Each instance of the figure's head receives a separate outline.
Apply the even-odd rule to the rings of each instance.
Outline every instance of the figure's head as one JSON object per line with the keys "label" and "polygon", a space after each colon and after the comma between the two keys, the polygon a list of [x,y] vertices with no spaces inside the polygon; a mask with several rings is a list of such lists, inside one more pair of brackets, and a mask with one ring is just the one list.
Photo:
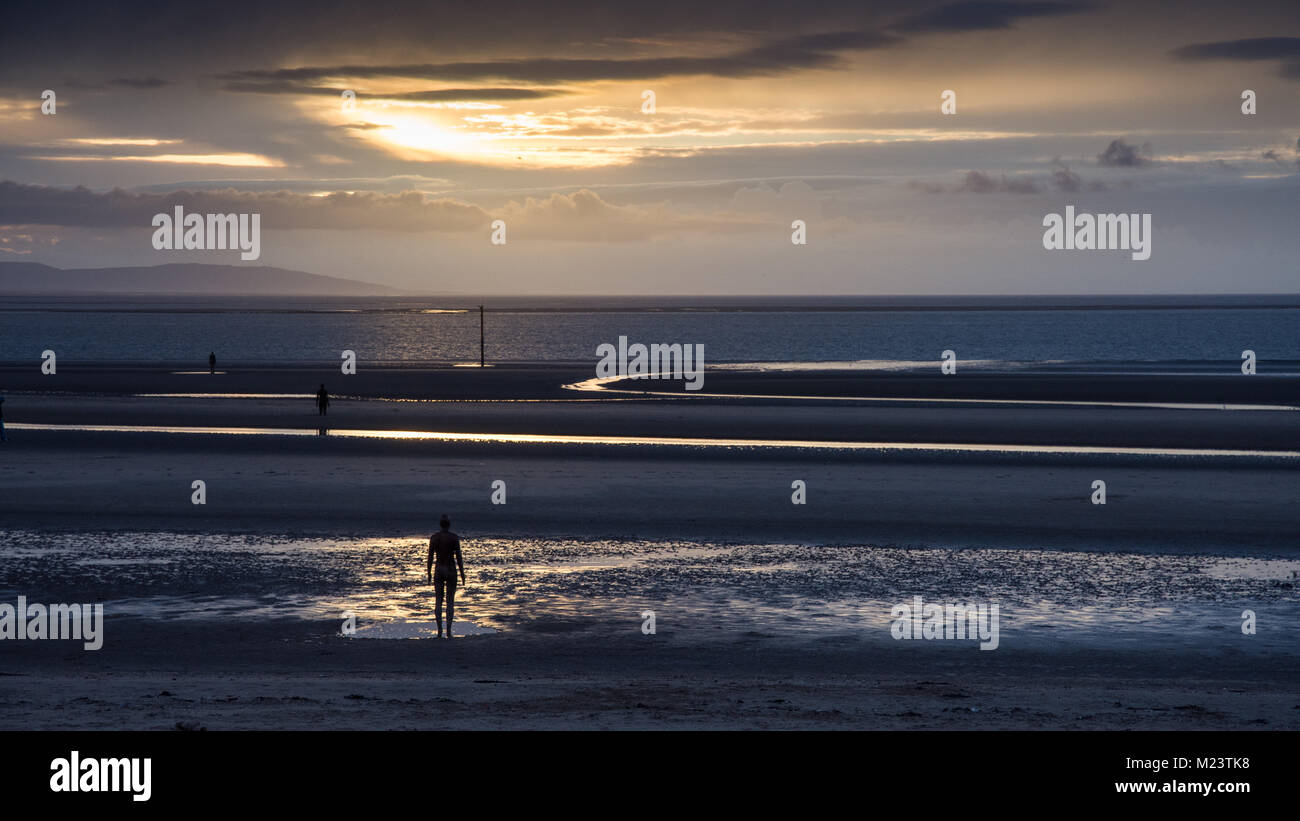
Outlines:
{"label": "figure's head", "polygon": [[450,526],[450,521],[449,517],[445,514],[443,514],[440,519],[439,523],[441,530],[448,530]]}

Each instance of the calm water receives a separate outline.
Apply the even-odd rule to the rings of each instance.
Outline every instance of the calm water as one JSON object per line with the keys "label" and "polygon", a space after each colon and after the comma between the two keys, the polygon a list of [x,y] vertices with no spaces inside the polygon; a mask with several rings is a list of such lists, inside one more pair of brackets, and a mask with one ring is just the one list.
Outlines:
{"label": "calm water", "polygon": [[[901,298],[796,300],[784,298],[576,300],[514,299],[487,304],[486,349],[488,360],[502,362],[595,361],[596,346],[626,336],[630,342],[703,343],[709,362],[935,361],[944,349],[954,349],[962,360],[1021,362],[1238,362],[1243,349],[1254,349],[1262,362],[1300,361],[1300,309],[1288,298],[1133,298],[1101,308],[1106,299],[983,298]],[[223,363],[337,363],[340,350],[353,349],[362,361],[399,363],[477,361],[480,319],[475,305],[449,299],[318,299],[250,298],[171,301],[112,298],[49,301],[0,297],[0,362],[32,361],[46,349],[55,349],[62,361],[121,362],[203,362],[213,349]]]}

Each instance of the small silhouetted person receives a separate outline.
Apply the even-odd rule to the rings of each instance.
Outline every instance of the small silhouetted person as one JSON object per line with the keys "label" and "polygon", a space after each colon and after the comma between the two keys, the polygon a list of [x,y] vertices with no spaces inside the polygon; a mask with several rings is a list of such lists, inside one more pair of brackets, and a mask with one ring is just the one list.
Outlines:
{"label": "small silhouetted person", "polygon": [[8,440],[5,432],[3,416],[3,408],[4,398],[0,396],[0,443]]}
{"label": "small silhouetted person", "polygon": [[210,375],[214,375],[216,362],[215,352],[211,352],[208,359],[210,368]]}
{"label": "small silhouetted person", "polygon": [[458,567],[461,584],[465,583],[463,560],[458,536],[449,530],[450,520],[445,513],[440,520],[440,530],[431,537],[426,568],[426,575],[435,585],[435,611],[439,638],[443,637],[442,606],[445,588],[447,599],[447,623],[446,638],[451,638],[454,621],[454,599],[457,586],[456,571]]}
{"label": "small silhouetted person", "polygon": [[329,396],[325,387],[322,383],[316,395],[316,402],[318,409],[318,415],[326,415],[329,404]]}

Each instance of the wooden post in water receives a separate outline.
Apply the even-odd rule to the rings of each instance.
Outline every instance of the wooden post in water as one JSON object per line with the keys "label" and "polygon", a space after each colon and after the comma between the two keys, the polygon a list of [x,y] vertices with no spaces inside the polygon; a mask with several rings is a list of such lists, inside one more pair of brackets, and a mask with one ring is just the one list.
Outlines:
{"label": "wooden post in water", "polygon": [[484,306],[480,304],[480,366],[481,368],[485,366],[484,346]]}

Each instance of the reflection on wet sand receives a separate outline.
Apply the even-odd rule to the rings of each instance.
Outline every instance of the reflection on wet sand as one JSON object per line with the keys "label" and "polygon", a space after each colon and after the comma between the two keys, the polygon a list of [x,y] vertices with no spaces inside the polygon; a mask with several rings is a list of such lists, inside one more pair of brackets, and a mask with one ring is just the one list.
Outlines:
{"label": "reflection on wet sand", "polygon": [[[1240,629],[1243,609],[1269,613],[1272,624],[1298,623],[1300,607],[1294,588],[1300,560],[1289,558],[992,548],[905,548],[867,545],[727,544],[676,541],[568,540],[481,538],[466,541],[468,584],[458,594],[458,612],[467,633],[618,634],[638,632],[643,610],[655,610],[659,634],[684,641],[742,640],[756,634],[788,638],[842,637],[890,644],[891,608],[918,595],[935,602],[999,604],[1003,647],[1042,645],[1179,646],[1238,652],[1300,652],[1300,639],[1292,630],[1267,629],[1246,640]],[[88,600],[104,601],[107,617],[169,620],[309,619],[330,622],[339,633],[350,613],[359,637],[417,638],[432,621],[432,589],[423,578],[427,538],[312,538],[139,532],[101,535],[91,558],[81,535],[11,531],[0,534],[0,590],[21,590],[37,601],[75,584]]]}
{"label": "reflection on wet sand", "polygon": [[[881,451],[914,451],[1059,454],[1137,455],[1208,457],[1299,458],[1300,451],[1057,445],[876,442],[821,440],[736,439],[699,437],[613,436],[390,430],[333,429],[328,432],[335,437],[513,443],[526,444],[625,445],[672,446],[703,448],[770,448]],[[229,435],[270,435],[289,436],[322,435],[325,430],[297,428],[113,425],[12,423],[9,427],[19,430]]]}

